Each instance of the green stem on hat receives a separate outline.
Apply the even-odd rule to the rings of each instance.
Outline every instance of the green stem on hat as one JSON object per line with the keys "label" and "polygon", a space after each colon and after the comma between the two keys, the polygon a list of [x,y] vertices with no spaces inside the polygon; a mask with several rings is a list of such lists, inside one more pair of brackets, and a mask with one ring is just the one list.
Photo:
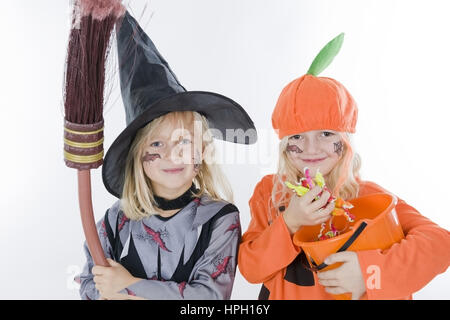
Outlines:
{"label": "green stem on hat", "polygon": [[330,65],[334,58],[339,52],[343,42],[344,38],[344,33],[341,33],[336,37],[325,45],[319,53],[315,58],[310,67],[307,73],[314,76],[317,76],[325,69]]}

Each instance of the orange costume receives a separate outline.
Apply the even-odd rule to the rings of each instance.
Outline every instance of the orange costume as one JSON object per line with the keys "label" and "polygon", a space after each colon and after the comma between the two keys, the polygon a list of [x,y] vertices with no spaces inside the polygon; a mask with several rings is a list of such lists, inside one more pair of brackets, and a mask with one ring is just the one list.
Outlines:
{"label": "orange costume", "polygon": [[[263,283],[259,299],[334,299],[333,295],[326,292],[324,287],[318,283],[317,274],[310,270],[305,254],[301,248],[295,245],[281,213],[288,206],[291,193],[287,193],[287,198],[280,207],[275,207],[271,199],[274,182],[274,175],[267,175],[256,185],[254,193],[249,202],[252,218],[247,231],[243,235],[239,250],[238,263],[241,274],[251,283]],[[438,274],[445,272],[450,263],[450,233],[432,222],[399,198],[395,209],[405,237],[400,242],[385,250],[374,250],[358,251],[357,254],[367,291],[360,299],[412,299],[412,294],[422,288]],[[342,84],[332,78],[318,77],[319,73],[329,65],[341,47],[343,39],[343,33],[325,46],[313,62],[307,74],[289,83],[282,91],[272,116],[272,124],[280,139],[290,135],[313,130],[334,130],[340,132],[355,132],[358,109],[354,100]],[[359,190],[358,197],[378,193],[390,193],[374,183],[363,181],[357,179]],[[374,270],[378,270],[376,281],[373,281]],[[277,204],[280,199],[274,199]]]}
{"label": "orange costume", "polygon": [[[270,199],[273,185],[273,175],[266,175],[257,185],[253,195],[249,202],[252,218],[247,231],[244,233],[239,251],[238,265],[241,273],[250,283],[263,283],[259,299],[333,299],[318,282],[316,274],[303,266],[308,264],[306,258],[299,247],[295,246],[281,214],[276,217],[278,209],[274,208]],[[450,261],[450,233],[432,222],[399,198],[396,209],[399,220],[405,234],[406,238],[386,251],[377,250],[361,251],[357,252],[361,269],[366,282],[372,273],[366,272],[372,264],[380,267],[380,288],[366,288],[366,293],[361,299],[411,299],[413,293],[421,289],[438,274],[446,271]],[[389,192],[372,182],[359,181],[360,187],[359,196],[382,192]],[[274,218],[269,226],[269,215]]]}

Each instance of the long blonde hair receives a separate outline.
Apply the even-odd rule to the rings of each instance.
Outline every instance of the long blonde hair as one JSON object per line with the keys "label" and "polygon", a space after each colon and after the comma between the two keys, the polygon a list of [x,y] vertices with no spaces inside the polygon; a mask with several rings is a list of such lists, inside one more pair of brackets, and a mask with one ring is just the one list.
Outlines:
{"label": "long blonde hair", "polygon": [[[361,166],[361,160],[359,155],[353,150],[348,133],[339,133],[343,141],[343,153],[337,164],[325,178],[327,187],[331,190],[333,195],[345,199],[357,198],[359,191],[359,185],[356,179],[360,177],[359,171]],[[278,209],[280,206],[287,205],[287,194],[292,192],[284,185],[284,181],[296,182],[304,175],[292,163],[288,157],[286,149],[288,142],[289,136],[285,136],[279,143],[279,157],[277,173],[273,177],[273,187],[269,203],[273,205],[276,210],[278,216]],[[271,212],[273,208],[269,204],[269,221],[273,220]]]}
{"label": "long blonde hair", "polygon": [[[126,161],[125,178],[121,201],[122,209],[128,218],[134,220],[139,220],[150,216],[157,213],[155,208],[157,208],[150,179],[145,174],[141,158],[145,147],[149,137],[153,136],[163,122],[167,121],[177,122],[183,128],[188,126],[197,121],[201,122],[202,130],[202,151],[208,150],[208,154],[213,161],[215,150],[212,136],[206,119],[201,115],[194,111],[179,111],[172,112],[155,119],[139,130],[132,144]],[[227,179],[218,165],[213,162],[203,160],[198,173],[195,177],[193,182],[199,191],[193,196],[198,197],[207,194],[214,200],[233,202],[233,197],[231,187]]]}

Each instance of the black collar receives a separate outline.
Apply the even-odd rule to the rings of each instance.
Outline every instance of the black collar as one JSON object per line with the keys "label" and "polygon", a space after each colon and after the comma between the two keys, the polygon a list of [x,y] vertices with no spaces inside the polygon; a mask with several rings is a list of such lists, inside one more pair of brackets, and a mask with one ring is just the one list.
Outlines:
{"label": "black collar", "polygon": [[191,193],[194,193],[198,191],[193,183],[190,188],[185,193],[178,197],[174,199],[168,200],[164,198],[154,195],[154,198],[156,202],[158,208],[165,211],[167,210],[171,210],[180,209],[184,207],[188,204],[195,198],[193,194]]}

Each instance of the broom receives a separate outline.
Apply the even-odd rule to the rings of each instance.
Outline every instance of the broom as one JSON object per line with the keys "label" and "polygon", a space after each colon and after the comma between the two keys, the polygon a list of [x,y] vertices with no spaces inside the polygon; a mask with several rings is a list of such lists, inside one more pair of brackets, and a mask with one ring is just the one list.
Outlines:
{"label": "broom", "polygon": [[103,130],[104,126],[103,117],[103,111],[105,75],[105,64],[110,48],[112,31],[116,22],[125,12],[120,0],[76,0],[71,2],[73,6],[72,23],[69,39],[66,64],[64,90],[64,107],[65,111],[64,128],[64,157],[67,167],[78,169],[78,195],[82,224],[88,247],[95,264],[103,266],[109,266],[102,249],[96,228],[92,204],[90,170],[100,167],[103,162]]}

